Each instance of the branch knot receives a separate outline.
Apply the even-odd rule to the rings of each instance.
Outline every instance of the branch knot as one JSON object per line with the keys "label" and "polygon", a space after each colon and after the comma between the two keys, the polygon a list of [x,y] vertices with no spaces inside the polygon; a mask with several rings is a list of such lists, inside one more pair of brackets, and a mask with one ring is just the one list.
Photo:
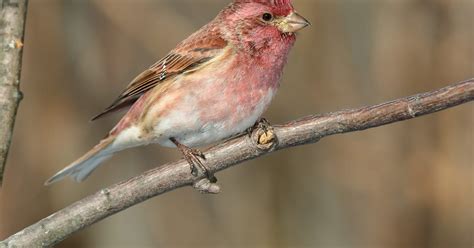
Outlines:
{"label": "branch knot", "polygon": [[264,125],[262,126],[258,126],[253,132],[251,137],[253,141],[256,145],[259,150],[264,152],[268,152],[273,150],[277,145],[278,143],[278,139],[276,135],[272,126],[268,125]]}
{"label": "branch knot", "polygon": [[193,188],[197,190],[201,193],[206,194],[216,194],[220,193],[220,186],[215,183],[211,182],[211,180],[207,178],[205,178],[198,181],[193,184]]}

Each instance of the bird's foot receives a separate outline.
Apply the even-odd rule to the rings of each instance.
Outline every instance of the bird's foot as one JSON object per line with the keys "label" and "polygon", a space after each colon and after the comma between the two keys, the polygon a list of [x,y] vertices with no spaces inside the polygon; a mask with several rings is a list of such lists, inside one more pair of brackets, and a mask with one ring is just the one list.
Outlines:
{"label": "bird's foot", "polygon": [[199,150],[198,149],[190,148],[180,143],[174,138],[170,138],[170,140],[174,143],[184,156],[185,160],[189,163],[192,175],[194,176],[198,176],[200,170],[204,173],[211,183],[216,183],[217,179],[207,166],[202,163],[201,159],[204,160],[206,159],[205,155]]}
{"label": "bird's foot", "polygon": [[263,118],[260,118],[253,126],[247,129],[247,132],[250,138],[252,135],[253,131],[260,129],[261,130],[266,134],[271,128],[271,124],[270,123],[267,119]]}

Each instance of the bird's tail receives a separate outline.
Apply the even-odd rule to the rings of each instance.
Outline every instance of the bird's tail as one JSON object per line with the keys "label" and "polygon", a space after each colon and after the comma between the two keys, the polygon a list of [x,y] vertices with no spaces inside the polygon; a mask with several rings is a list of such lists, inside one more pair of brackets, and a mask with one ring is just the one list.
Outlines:
{"label": "bird's tail", "polygon": [[45,185],[49,185],[56,182],[61,180],[68,176],[74,179],[75,181],[80,182],[87,178],[92,172],[95,169],[103,162],[112,156],[114,152],[111,148],[111,145],[116,138],[113,136],[109,136],[103,140],[91,150],[75,161],[68,166],[57,173],[45,182]]}

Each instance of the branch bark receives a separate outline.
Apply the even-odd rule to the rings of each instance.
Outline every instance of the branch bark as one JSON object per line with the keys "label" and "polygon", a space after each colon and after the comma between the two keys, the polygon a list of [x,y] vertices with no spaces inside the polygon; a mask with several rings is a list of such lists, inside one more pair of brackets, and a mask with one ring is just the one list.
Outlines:
{"label": "branch bark", "polygon": [[[266,131],[262,129],[255,129],[251,135],[243,135],[229,140],[209,149],[206,153],[206,165],[213,171],[219,171],[248,160],[256,158],[275,151],[295,146],[314,143],[324,137],[332,135],[363,130],[413,118],[432,113],[452,107],[474,100],[474,78],[434,91],[416,95],[373,106],[308,117],[273,127]],[[218,186],[211,183],[202,176],[196,178],[191,175],[189,166],[183,159],[151,170],[139,176],[104,189],[65,208],[13,235],[0,243],[0,247],[26,247],[49,246],[56,244],[74,233],[107,217],[150,198],[184,186],[193,186],[199,190],[209,193],[218,193]]]}
{"label": "branch bark", "polygon": [[19,103],[22,99],[22,95],[19,89],[24,35],[24,30],[27,8],[27,0],[0,0],[0,91],[0,187],[2,184],[4,171],[6,164],[7,157],[11,141],[14,124]]}

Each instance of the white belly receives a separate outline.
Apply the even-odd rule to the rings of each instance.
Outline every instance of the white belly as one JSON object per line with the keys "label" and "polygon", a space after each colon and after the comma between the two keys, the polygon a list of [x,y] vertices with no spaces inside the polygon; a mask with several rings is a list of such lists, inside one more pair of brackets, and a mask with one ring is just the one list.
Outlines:
{"label": "white belly", "polygon": [[[187,111],[179,108],[172,112],[157,124],[154,131],[155,135],[158,139],[153,142],[168,147],[176,147],[170,140],[171,136],[181,143],[190,147],[205,146],[243,132],[257,122],[269,105],[275,93],[274,89],[270,89],[264,95],[264,97],[258,102],[256,106],[252,106],[252,110],[248,112],[248,107],[238,106],[229,106],[236,103],[223,101],[220,104],[228,105],[228,116],[223,116],[218,120],[203,120],[199,115],[200,110],[194,108],[184,107],[184,108],[192,111]],[[213,111],[212,106],[204,111]]]}

